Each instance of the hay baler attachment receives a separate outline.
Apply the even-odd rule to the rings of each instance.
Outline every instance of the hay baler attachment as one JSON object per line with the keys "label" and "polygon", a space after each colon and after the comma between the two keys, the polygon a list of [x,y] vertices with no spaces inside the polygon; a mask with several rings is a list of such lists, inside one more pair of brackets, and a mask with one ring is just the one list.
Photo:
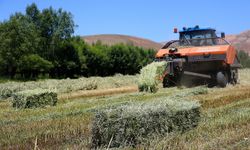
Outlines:
{"label": "hay baler attachment", "polygon": [[225,34],[223,32],[220,38],[215,34],[216,30],[209,28],[201,29],[197,26],[194,28],[183,28],[183,31],[180,31],[180,36],[179,40],[170,41],[161,49],[160,49],[156,55],[156,61],[167,61],[168,65],[166,69],[165,76],[163,82],[164,87],[166,87],[183,84],[188,85],[201,84],[218,85],[221,87],[225,87],[229,83],[236,84],[238,80],[238,70],[241,66],[235,49],[231,44],[224,39]]}

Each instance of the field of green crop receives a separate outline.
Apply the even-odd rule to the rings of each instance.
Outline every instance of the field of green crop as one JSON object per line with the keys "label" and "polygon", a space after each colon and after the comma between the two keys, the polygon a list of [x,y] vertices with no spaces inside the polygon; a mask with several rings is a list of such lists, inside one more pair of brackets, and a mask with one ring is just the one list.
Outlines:
{"label": "field of green crop", "polygon": [[[120,106],[127,103],[150,102],[156,99],[164,99],[178,97],[183,97],[191,101],[198,101],[201,105],[201,119],[197,127],[183,133],[170,133],[165,136],[158,136],[148,140],[147,144],[138,144],[135,149],[201,149],[250,149],[250,74],[250,70],[240,70],[240,83],[235,86],[230,85],[226,88],[208,88],[204,87],[186,88],[178,88],[174,87],[165,89],[161,88],[157,93],[140,93],[136,92],[128,94],[122,94],[110,96],[101,96],[88,98],[68,99],[60,99],[55,107],[51,106],[43,108],[27,109],[14,109],[10,99],[0,101],[0,145],[1,149],[88,149],[91,147],[91,131],[93,118],[96,111],[109,107]],[[109,81],[98,78],[98,88],[102,89],[109,88],[125,86],[131,85],[134,86],[138,76],[131,76],[126,78],[122,77],[108,77]],[[2,88],[9,83],[5,83],[0,85]],[[124,149],[132,149],[129,147],[124,147]],[[114,84],[111,85],[112,80]],[[26,83],[20,83],[23,85]],[[29,86],[33,84],[29,83]]]}

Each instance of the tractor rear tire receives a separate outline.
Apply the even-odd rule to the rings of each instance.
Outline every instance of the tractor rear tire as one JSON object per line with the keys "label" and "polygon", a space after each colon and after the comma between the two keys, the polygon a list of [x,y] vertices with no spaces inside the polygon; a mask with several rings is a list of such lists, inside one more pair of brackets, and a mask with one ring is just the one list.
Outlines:
{"label": "tractor rear tire", "polygon": [[228,75],[226,73],[222,72],[218,72],[216,75],[217,85],[224,88],[224,86],[225,88],[228,82]]}

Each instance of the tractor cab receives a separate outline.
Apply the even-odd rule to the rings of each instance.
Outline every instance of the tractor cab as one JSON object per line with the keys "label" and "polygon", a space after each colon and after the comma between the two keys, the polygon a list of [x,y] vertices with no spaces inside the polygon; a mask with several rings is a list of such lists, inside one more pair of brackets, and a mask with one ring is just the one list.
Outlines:
{"label": "tractor cab", "polygon": [[[182,46],[208,46],[217,45],[220,43],[218,39],[219,38],[216,34],[216,30],[211,28],[199,28],[199,26],[195,26],[194,28],[186,28],[184,27],[182,31],[179,32],[179,45]],[[225,34],[223,32],[221,35],[221,38],[224,38],[225,36]]]}
{"label": "tractor cab", "polygon": [[189,28],[183,27],[183,30],[179,31],[175,28],[174,31],[174,33],[179,33],[179,39],[177,40],[170,41],[163,46],[162,49],[174,48],[197,47],[211,46],[224,45],[231,45],[225,39],[225,34],[223,31],[219,37],[216,33],[216,30],[212,28],[201,28],[198,26],[194,26],[196,27],[191,27]]}

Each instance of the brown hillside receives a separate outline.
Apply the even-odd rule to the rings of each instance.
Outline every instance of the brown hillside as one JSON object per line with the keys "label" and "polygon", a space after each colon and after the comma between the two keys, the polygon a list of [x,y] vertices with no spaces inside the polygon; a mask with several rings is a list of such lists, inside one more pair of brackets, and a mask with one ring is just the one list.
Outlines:
{"label": "brown hillside", "polygon": [[248,31],[246,31],[241,33],[237,35],[229,35],[225,38],[234,45],[236,46],[237,50],[243,50],[249,53],[250,55],[250,30]]}
{"label": "brown hillside", "polygon": [[[136,46],[147,48],[151,48],[157,50],[161,48],[164,43],[166,43],[167,42],[158,43],[147,39],[130,36],[124,35],[106,34],[101,34],[103,35],[84,36],[82,37],[86,42],[90,44],[95,43],[99,40],[103,42],[102,43],[110,45],[113,45],[119,43],[132,44]],[[229,42],[236,46],[237,50],[243,50],[249,53],[250,55],[250,30],[249,30],[236,35],[227,35],[226,38]]]}
{"label": "brown hillside", "polygon": [[129,44],[131,44],[140,47],[147,48],[151,48],[157,50],[161,48],[162,46],[161,44],[150,40],[136,37],[123,35],[105,34],[101,35],[85,36],[81,37],[85,40],[84,41],[90,44],[95,43],[99,40],[103,43],[108,45],[112,45],[120,43]]}

